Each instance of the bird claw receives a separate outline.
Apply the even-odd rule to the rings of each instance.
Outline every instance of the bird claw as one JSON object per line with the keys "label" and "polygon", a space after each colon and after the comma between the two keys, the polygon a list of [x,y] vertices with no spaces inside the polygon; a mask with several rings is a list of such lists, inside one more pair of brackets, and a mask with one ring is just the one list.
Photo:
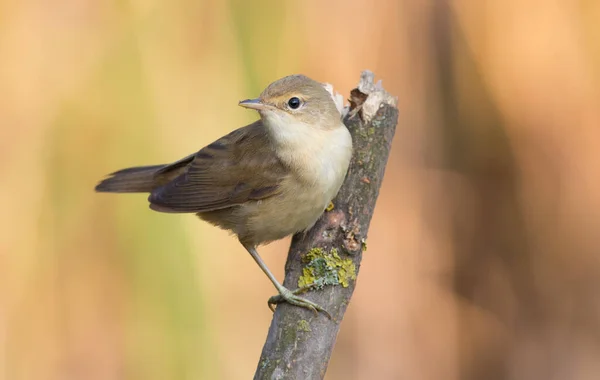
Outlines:
{"label": "bird claw", "polygon": [[269,298],[268,303],[269,307],[274,313],[275,309],[274,305],[281,303],[286,302],[292,305],[305,308],[311,310],[317,315],[320,311],[327,316],[331,320],[332,318],[330,314],[323,308],[317,304],[304,298],[297,295],[306,291],[312,287],[308,286],[299,288],[292,291],[285,289],[278,294]]}

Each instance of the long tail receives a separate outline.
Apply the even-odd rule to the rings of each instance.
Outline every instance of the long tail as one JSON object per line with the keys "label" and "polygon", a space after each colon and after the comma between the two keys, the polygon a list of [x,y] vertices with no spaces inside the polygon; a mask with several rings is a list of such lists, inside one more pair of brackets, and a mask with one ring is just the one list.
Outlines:
{"label": "long tail", "polygon": [[155,165],[153,166],[149,166],[133,167],[120,170],[109,175],[109,177],[101,181],[94,189],[98,192],[125,193],[150,192],[155,188],[161,185],[161,178],[157,178],[156,173],[168,165]]}

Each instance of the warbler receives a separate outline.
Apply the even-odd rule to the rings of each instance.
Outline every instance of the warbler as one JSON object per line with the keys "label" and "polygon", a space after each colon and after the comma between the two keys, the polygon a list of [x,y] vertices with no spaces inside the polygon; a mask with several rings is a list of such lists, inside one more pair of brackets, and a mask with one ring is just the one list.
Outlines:
{"label": "warbler", "polygon": [[288,290],[276,279],[257,252],[259,246],[311,228],[338,192],[346,175],[352,152],[352,140],[330,91],[321,83],[302,75],[291,75],[273,82],[257,98],[240,101],[240,106],[258,111],[261,119],[233,131],[192,154],[170,164],[132,167],[114,172],[96,186],[97,192],[126,193],[150,193],[148,200],[152,210],[169,213],[195,213],[201,219],[233,233],[274,285],[279,294],[269,299],[268,304],[273,311],[275,303],[284,302],[316,311],[326,312],[321,306],[297,295],[306,289]]}

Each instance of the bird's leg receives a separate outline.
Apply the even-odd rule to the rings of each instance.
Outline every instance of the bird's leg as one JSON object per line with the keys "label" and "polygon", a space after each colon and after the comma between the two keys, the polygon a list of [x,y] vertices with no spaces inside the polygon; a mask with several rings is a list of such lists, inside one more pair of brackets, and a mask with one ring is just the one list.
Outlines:
{"label": "bird's leg", "polygon": [[293,291],[289,290],[279,283],[275,277],[270,271],[259,255],[255,247],[242,243],[249,253],[276,288],[279,293],[280,294],[269,298],[268,303],[269,308],[274,311],[273,305],[284,302],[300,307],[306,308],[318,314],[319,311],[325,314],[331,320],[331,316],[327,311],[317,304],[297,295],[311,288],[312,286],[301,287]]}

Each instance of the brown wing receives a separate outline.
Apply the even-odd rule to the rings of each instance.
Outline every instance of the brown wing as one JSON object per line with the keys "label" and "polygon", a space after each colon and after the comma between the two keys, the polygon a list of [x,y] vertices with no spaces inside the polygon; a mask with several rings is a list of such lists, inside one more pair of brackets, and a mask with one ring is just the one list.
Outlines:
{"label": "brown wing", "polygon": [[153,190],[149,198],[152,209],[164,212],[206,212],[238,205],[251,200],[263,199],[278,193],[280,180],[287,175],[288,170],[276,156],[268,138],[267,132],[261,122],[258,121],[245,127],[238,129],[214,142],[199,151],[190,162],[185,159],[172,165],[178,168],[177,163],[188,165],[187,170],[163,186]]}

